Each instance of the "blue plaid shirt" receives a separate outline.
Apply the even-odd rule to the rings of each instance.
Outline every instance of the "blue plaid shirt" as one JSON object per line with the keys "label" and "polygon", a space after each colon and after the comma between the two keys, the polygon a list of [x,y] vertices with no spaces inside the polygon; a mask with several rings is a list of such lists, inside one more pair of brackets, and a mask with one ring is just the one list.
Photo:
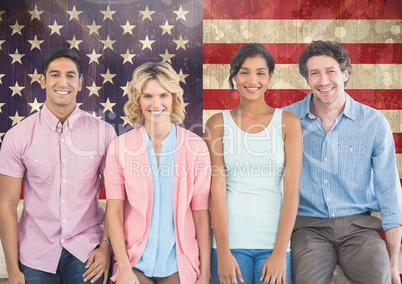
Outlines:
{"label": "blue plaid shirt", "polygon": [[310,101],[312,97],[311,92],[305,99],[284,108],[296,114],[301,122],[303,133],[303,145],[304,149],[302,177],[300,187],[300,202],[298,215],[322,218],[331,218],[355,215],[367,212],[381,212],[383,229],[387,230],[402,224],[402,192],[396,164],[395,147],[391,129],[385,117],[378,111],[355,101],[347,94],[345,107],[343,112],[336,120],[330,132],[326,133],[319,119],[310,112]]}

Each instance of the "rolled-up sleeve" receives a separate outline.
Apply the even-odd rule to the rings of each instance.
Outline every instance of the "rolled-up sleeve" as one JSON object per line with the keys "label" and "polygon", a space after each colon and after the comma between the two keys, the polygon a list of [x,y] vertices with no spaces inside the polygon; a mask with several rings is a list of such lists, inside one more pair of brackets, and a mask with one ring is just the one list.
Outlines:
{"label": "rolled-up sleeve", "polygon": [[0,152],[0,174],[8,176],[17,178],[21,178],[24,176],[25,168],[22,161],[21,156],[22,156],[20,144],[18,140],[17,134],[12,127],[6,134],[4,138]]}
{"label": "rolled-up sleeve", "polygon": [[125,200],[125,186],[124,169],[119,159],[120,155],[119,150],[119,146],[118,148],[120,138],[117,138],[111,142],[109,146],[106,158],[106,164],[104,172],[106,193],[106,199],[114,199]]}
{"label": "rolled-up sleeve", "polygon": [[194,194],[192,199],[191,206],[192,210],[208,210],[209,208],[210,191],[211,173],[211,164],[209,152],[205,143],[202,139],[199,143],[198,141],[199,145],[196,158],[194,164]]}

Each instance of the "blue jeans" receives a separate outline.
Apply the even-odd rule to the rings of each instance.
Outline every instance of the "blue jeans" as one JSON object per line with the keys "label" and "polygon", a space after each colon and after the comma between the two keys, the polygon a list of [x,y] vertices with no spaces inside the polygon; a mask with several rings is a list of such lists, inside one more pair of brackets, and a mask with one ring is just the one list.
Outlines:
{"label": "blue jeans", "polygon": [[[70,253],[67,250],[63,249],[59,262],[57,269],[56,274],[46,272],[28,267],[24,265],[20,262],[19,265],[21,271],[25,277],[26,284],[69,284],[90,283],[83,281],[83,275],[86,270],[85,267],[86,264],[82,262]],[[103,284],[103,276],[93,283],[99,284]]]}
{"label": "blue jeans", "polygon": [[[257,284],[263,283],[260,279],[262,268],[265,262],[272,252],[272,250],[264,249],[231,249],[231,252],[236,259],[240,267],[243,276],[244,284]],[[211,273],[215,284],[220,284],[218,273],[218,263],[217,250],[212,248]],[[287,284],[292,284],[291,271],[291,256],[290,252],[287,252],[286,257],[286,278]],[[238,283],[241,283],[238,278]]]}

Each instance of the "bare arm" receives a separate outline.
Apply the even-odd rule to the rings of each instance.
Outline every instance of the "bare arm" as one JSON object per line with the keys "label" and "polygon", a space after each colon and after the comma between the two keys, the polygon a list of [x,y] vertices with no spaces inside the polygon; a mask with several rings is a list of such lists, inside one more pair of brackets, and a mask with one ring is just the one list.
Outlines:
{"label": "bare arm", "polygon": [[[106,217],[105,215],[104,225],[103,238],[108,238],[108,229],[107,229],[108,227],[106,219]],[[103,173],[101,176],[100,174],[100,181],[106,193],[105,180]],[[106,207],[105,214],[106,214],[107,209]]]}
{"label": "bare arm", "polygon": [[118,273],[118,277],[116,283],[139,283],[137,278],[133,273],[131,264],[127,253],[127,249],[125,241],[124,229],[123,225],[124,219],[124,200],[113,200],[109,199],[107,202],[106,221],[108,224],[108,231],[110,240],[112,245],[113,251],[117,264],[119,270]]}
{"label": "bare arm", "polygon": [[222,140],[223,136],[223,119],[222,114],[216,114],[209,119],[206,124],[206,131],[205,140],[208,146],[210,153],[212,170],[211,173],[211,193],[210,206],[212,225],[216,241],[218,257],[218,271],[221,282],[236,283],[236,273],[240,279],[242,279],[240,268],[237,262],[231,253],[230,250],[228,234],[228,216],[226,194],[226,174],[224,169],[223,150]]}
{"label": "bare arm", "polygon": [[399,267],[399,255],[401,243],[401,239],[402,233],[401,228],[400,226],[387,230],[385,233],[386,244],[391,264],[391,275],[392,283],[395,284],[400,284]]}
{"label": "bare arm", "polygon": [[292,232],[294,226],[299,204],[299,191],[301,175],[303,150],[302,141],[302,132],[300,122],[298,118],[292,114],[284,111],[284,117],[283,121],[284,123],[283,132],[285,144],[285,158],[284,181],[284,198],[283,207],[282,207],[278,233],[274,250],[279,251],[282,253],[286,251]]}
{"label": "bare arm", "polygon": [[285,158],[284,181],[283,192],[284,190],[284,199],[281,212],[277,237],[272,254],[268,259],[264,266],[261,277],[265,279],[264,283],[268,283],[269,279],[280,282],[280,279],[286,277],[286,253],[294,225],[298,209],[299,201],[299,187],[301,175],[302,161],[302,133],[299,118],[288,112],[283,112],[283,138],[285,142]]}
{"label": "bare arm", "polygon": [[200,263],[200,277],[196,283],[209,283],[210,279],[210,267],[211,245],[211,236],[210,215],[209,210],[197,210],[193,211],[193,215],[195,226],[196,234],[196,238],[198,243]]}
{"label": "bare arm", "polygon": [[21,178],[16,178],[3,175],[0,175],[0,234],[6,262],[7,271],[10,283],[25,283],[23,275],[19,270],[18,261],[18,232],[17,209],[18,204],[21,192],[22,180]]}

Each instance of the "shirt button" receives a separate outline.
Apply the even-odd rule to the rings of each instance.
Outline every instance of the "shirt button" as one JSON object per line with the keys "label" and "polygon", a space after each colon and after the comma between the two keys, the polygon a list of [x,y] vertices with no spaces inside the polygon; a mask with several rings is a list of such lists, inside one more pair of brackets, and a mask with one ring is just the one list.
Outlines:
{"label": "shirt button", "polygon": [[65,199],[62,199],[61,202],[64,203],[65,203]]}
{"label": "shirt button", "polygon": [[335,215],[336,214],[332,213],[332,217],[335,217]]}
{"label": "shirt button", "polygon": [[324,183],[327,184],[328,182],[327,178],[326,180],[325,178]]}
{"label": "shirt button", "polygon": [[67,182],[66,181],[66,179],[63,179],[63,183]]}
{"label": "shirt button", "polygon": [[64,241],[64,239],[61,239],[61,243],[65,242]]}
{"label": "shirt button", "polygon": [[325,157],[324,159],[325,163],[327,161],[327,157]]}
{"label": "shirt button", "polygon": [[64,142],[64,138],[62,138],[61,141]]}
{"label": "shirt button", "polygon": [[63,219],[62,222],[65,223],[66,223],[66,219]]}
{"label": "shirt button", "polygon": [[62,162],[65,163],[65,159],[63,159]]}
{"label": "shirt button", "polygon": [[327,197],[327,201],[330,201],[329,197],[328,199]]}
{"label": "shirt button", "polygon": [[350,151],[353,151],[353,147],[351,145],[350,147]]}

